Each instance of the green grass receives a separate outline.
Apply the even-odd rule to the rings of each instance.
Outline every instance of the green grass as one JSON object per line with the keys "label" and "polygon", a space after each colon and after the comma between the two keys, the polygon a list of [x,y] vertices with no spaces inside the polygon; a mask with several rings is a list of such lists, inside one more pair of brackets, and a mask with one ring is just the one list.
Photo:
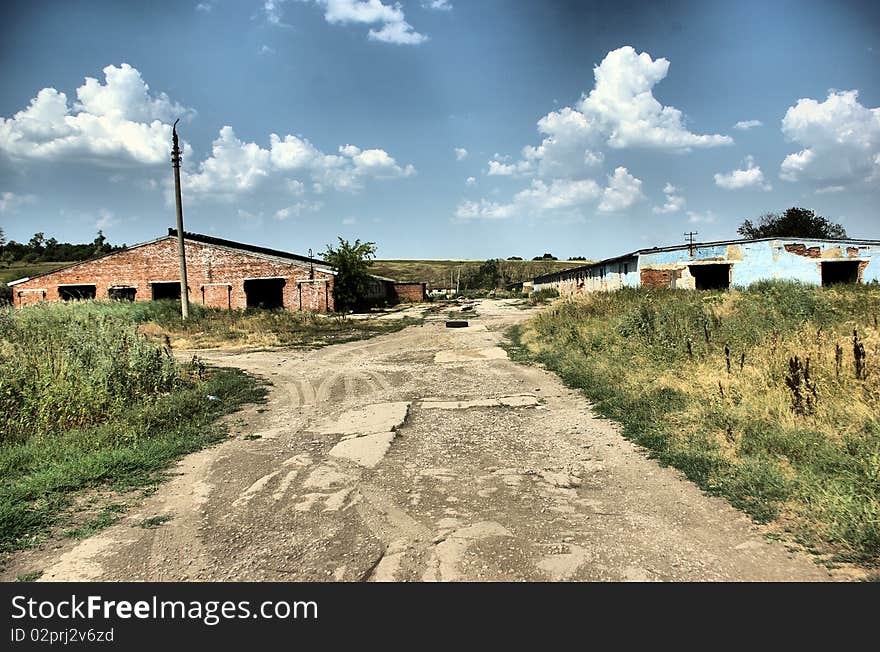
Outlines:
{"label": "green grass", "polygon": [[151,517],[145,519],[138,524],[138,527],[145,529],[154,529],[172,520],[174,518],[169,515],[161,515],[157,516]]}
{"label": "green grass", "polygon": [[[692,291],[625,290],[558,302],[511,333],[510,353],[515,358],[540,361],[592,400],[599,415],[622,422],[626,436],[650,451],[661,462],[674,466],[709,493],[722,496],[760,522],[774,522],[787,539],[842,561],[876,564],[880,558],[880,332],[876,323],[880,314],[880,287],[860,286],[825,289],[775,281],[724,294]],[[867,377],[856,375],[852,329],[856,329],[866,352]],[[809,378],[792,373],[790,362],[796,355],[802,365],[809,359]]]}
{"label": "green grass", "polygon": [[63,267],[73,263],[65,262],[43,262],[27,263],[19,261],[6,266],[0,267],[0,283],[7,283],[11,281],[26,277],[31,277]]}
{"label": "green grass", "polygon": [[[22,310],[0,309],[0,553],[35,544],[52,528],[68,526],[78,498],[87,490],[109,488],[120,492],[156,486],[174,460],[225,438],[225,429],[217,423],[217,418],[263,398],[266,390],[258,381],[237,370],[208,368],[196,361],[180,365],[161,346],[141,337],[128,305],[86,303],[74,305],[43,305]],[[122,508],[113,504],[105,506],[96,516],[62,533],[75,538],[86,536],[114,522]],[[207,400],[208,395],[218,396],[220,400]]]}
{"label": "green grass", "polygon": [[[39,304],[20,312],[36,324],[55,320],[72,318],[75,325],[88,320],[98,323],[125,323],[131,325],[131,336],[144,335],[155,344],[165,345],[167,336],[174,348],[192,349],[235,346],[264,347],[316,347],[365,339],[396,331],[422,321],[408,316],[398,319],[348,318],[343,315],[327,315],[304,311],[268,310],[230,310],[204,307],[198,304],[191,304],[189,318],[186,322],[181,319],[179,302],[172,300],[131,302],[83,301],[66,304]],[[0,330],[6,315],[14,314],[8,310],[0,315]],[[64,332],[65,336],[77,337],[75,332]]]}
{"label": "green grass", "polygon": [[34,582],[38,580],[43,574],[43,570],[38,570],[26,573],[20,574],[16,577],[16,582]]}
{"label": "green grass", "polygon": [[90,536],[101,530],[114,524],[119,521],[127,506],[123,504],[113,503],[102,508],[99,514],[89,519],[80,525],[62,532],[62,536],[79,540]]}

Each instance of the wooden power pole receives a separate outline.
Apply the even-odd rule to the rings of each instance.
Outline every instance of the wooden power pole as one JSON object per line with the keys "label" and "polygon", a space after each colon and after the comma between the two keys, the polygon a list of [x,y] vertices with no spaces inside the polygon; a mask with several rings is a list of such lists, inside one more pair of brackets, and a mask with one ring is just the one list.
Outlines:
{"label": "wooden power pole", "polygon": [[696,232],[687,232],[683,234],[687,240],[689,247],[689,255],[693,256],[694,252],[695,236],[699,234]]}
{"label": "wooden power pole", "polygon": [[181,291],[181,313],[183,321],[188,319],[189,309],[187,276],[185,254],[183,219],[180,176],[180,165],[181,157],[176,126],[180,119],[173,124],[173,136],[172,161],[174,172],[176,203],[176,218],[179,262]]}

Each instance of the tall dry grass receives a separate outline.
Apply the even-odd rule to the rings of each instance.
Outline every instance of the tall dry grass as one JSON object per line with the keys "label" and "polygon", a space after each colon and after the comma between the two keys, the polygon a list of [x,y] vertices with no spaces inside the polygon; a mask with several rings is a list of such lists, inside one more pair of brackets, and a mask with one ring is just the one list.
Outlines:
{"label": "tall dry grass", "polygon": [[626,435],[712,493],[722,495],[760,521],[775,521],[788,537],[832,558],[875,564],[880,556],[880,292],[876,286],[843,286],[825,289],[784,282],[770,282],[727,293],[683,291],[627,290],[558,302],[514,332],[513,354],[541,361],[593,400],[599,413],[622,422]]}

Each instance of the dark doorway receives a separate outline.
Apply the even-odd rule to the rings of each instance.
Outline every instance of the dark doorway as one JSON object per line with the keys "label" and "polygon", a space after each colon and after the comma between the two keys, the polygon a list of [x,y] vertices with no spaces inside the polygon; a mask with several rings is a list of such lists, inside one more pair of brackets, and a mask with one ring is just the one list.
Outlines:
{"label": "dark doorway", "polygon": [[152,299],[157,300],[170,299],[179,300],[181,296],[181,286],[179,281],[173,282],[157,282],[151,283],[152,293]]}
{"label": "dark doorway", "polygon": [[285,284],[285,280],[281,278],[273,278],[271,279],[253,279],[244,281],[244,288],[246,296],[246,307],[251,308],[273,309],[283,308],[283,288]]}
{"label": "dark doorway", "polygon": [[859,261],[835,261],[821,263],[821,280],[822,286],[827,286],[839,284],[853,284],[859,282]]}
{"label": "dark doorway", "polygon": [[730,278],[731,264],[706,264],[704,265],[690,265],[689,270],[695,281],[695,287],[699,290],[710,290],[729,289],[730,285]]}
{"label": "dark doorway", "polygon": [[111,300],[134,302],[137,288],[131,287],[111,287],[108,291],[108,295]]}
{"label": "dark doorway", "polygon": [[72,285],[70,286],[62,286],[58,288],[59,296],[63,301],[82,300],[93,300],[96,296],[96,285]]}

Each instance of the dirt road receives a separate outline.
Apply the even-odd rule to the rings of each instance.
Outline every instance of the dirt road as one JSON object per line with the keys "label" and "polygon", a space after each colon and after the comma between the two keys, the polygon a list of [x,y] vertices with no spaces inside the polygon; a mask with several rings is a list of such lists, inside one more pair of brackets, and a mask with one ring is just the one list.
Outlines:
{"label": "dirt road", "polygon": [[[29,558],[28,564],[44,569],[43,580],[449,581],[454,580],[828,580],[830,572],[764,536],[762,530],[722,500],[707,497],[673,470],[660,467],[620,436],[613,425],[592,416],[588,403],[546,370],[512,363],[498,346],[504,329],[531,314],[506,301],[481,301],[469,328],[447,329],[439,319],[376,339],[314,350],[202,355],[208,362],[238,366],[273,382],[269,402],[233,416],[234,439],[181,461],[179,474],[118,524],[85,541]],[[172,519],[154,530],[131,526],[155,515]]]}

